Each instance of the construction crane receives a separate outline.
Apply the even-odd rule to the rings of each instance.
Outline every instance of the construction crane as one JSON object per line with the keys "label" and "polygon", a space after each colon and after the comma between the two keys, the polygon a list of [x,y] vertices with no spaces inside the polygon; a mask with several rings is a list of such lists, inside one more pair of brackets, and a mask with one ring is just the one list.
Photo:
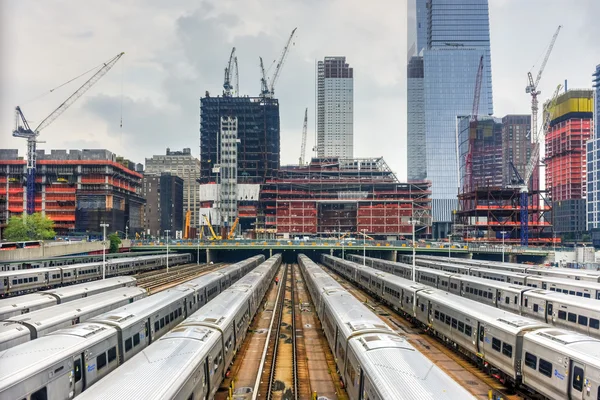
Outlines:
{"label": "construction crane", "polygon": [[299,165],[302,166],[305,164],[306,140],[307,142],[307,116],[308,108],[306,108],[305,111],[303,126],[302,136],[301,153],[299,160]]}
{"label": "construction crane", "polygon": [[236,218],[228,234],[227,239],[229,240],[234,239],[235,235],[235,230],[239,222],[239,218],[240,217]]}
{"label": "construction crane", "polygon": [[37,143],[44,143],[37,140],[41,130],[48,126],[54,121],[111,69],[115,64],[124,54],[123,51],[103,64],[97,72],[80,87],[34,129],[31,129],[20,107],[16,106],[16,114],[15,129],[12,136],[27,139],[27,204],[26,208],[27,214],[33,214],[35,211],[35,186],[36,164],[36,149]]}
{"label": "construction crane", "polygon": [[189,233],[190,233],[191,212],[190,210],[187,210],[185,216],[184,236],[184,239],[189,239],[190,237]]}
{"label": "construction crane", "polygon": [[277,63],[275,70],[272,77],[268,81],[264,72],[264,68],[261,57],[261,96],[268,98],[273,98],[274,95],[275,85],[280,74],[288,53],[290,45],[291,44],[297,28],[294,28],[290,35]]}
{"label": "construction crane", "polygon": [[473,170],[472,157],[474,142],[477,136],[478,116],[482,81],[483,71],[483,55],[481,55],[479,64],[476,76],[476,80],[473,103],[469,126],[468,141],[468,148],[465,163],[465,172],[466,178],[463,187],[463,191],[466,192],[474,190]]}
{"label": "construction crane", "polygon": [[525,91],[531,95],[531,137],[537,137],[537,129],[538,107],[538,95],[542,93],[537,89],[544,70],[559,33],[563,25],[559,25],[553,36],[535,80],[533,78],[531,71],[528,72],[528,84]]}
{"label": "construction crane", "polygon": [[560,83],[556,88],[552,97],[545,108],[542,133],[535,136],[532,141],[532,151],[528,163],[526,164],[524,174],[521,176],[511,161],[511,166],[516,177],[516,185],[510,186],[520,189],[520,209],[521,231],[521,246],[528,246],[529,231],[528,222],[529,222],[528,209],[528,204],[529,182],[535,169],[539,164],[540,147],[544,144],[544,138],[552,119],[552,114],[558,99],[562,86]]}
{"label": "construction crane", "polygon": [[235,95],[238,96],[239,96],[239,78],[238,61],[237,54],[234,58],[234,63],[235,83],[235,87],[234,85]]}
{"label": "construction crane", "polygon": [[[231,52],[227,66],[224,73],[223,96],[226,97],[232,97],[232,89],[235,89],[232,85],[232,70],[235,66],[236,75],[237,77],[237,57],[235,56],[235,52],[236,48],[233,47]],[[236,92],[238,89],[236,87]]]}
{"label": "construction crane", "polygon": [[212,240],[221,240],[221,236],[216,235],[216,234],[208,218],[204,213],[203,216],[208,226],[212,236]]}

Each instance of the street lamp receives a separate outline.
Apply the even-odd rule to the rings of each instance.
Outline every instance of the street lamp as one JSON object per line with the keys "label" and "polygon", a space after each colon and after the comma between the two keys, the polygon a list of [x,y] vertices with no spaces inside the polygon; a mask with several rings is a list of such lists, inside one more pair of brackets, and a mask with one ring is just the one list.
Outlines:
{"label": "street lamp", "polygon": [[416,280],[416,275],[415,277],[416,269],[416,254],[415,233],[415,227],[418,222],[419,222],[417,219],[411,218],[410,222],[412,226],[412,279],[414,283]]}
{"label": "street lamp", "polygon": [[366,233],[365,235],[366,229],[362,229],[363,237],[363,266],[367,265],[366,264]]}
{"label": "street lamp", "polygon": [[106,228],[110,225],[106,223],[101,223],[100,225],[103,229],[103,243],[102,241],[103,247],[103,272],[102,274],[103,278],[101,279],[105,279],[106,269]]}
{"label": "street lamp", "polygon": [[126,225],[125,230],[125,240],[129,239],[128,238],[128,225]]}
{"label": "street lamp", "polygon": [[166,260],[166,271],[168,274],[169,270],[169,236],[170,230],[165,230],[166,236],[167,253]]}
{"label": "street lamp", "polygon": [[502,236],[502,260],[503,264],[505,260],[505,254],[504,256],[505,250],[505,233],[506,235],[507,231],[500,231],[500,232]]}
{"label": "street lamp", "polygon": [[198,232],[197,237],[198,237],[197,242],[197,265],[199,265],[199,261],[200,245],[200,232]]}

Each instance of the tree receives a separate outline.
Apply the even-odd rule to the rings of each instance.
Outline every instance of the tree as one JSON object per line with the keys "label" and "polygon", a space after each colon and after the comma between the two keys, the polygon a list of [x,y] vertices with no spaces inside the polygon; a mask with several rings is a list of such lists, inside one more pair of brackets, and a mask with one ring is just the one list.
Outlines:
{"label": "tree", "polygon": [[119,245],[121,244],[121,240],[117,234],[113,233],[108,236],[108,238],[110,242],[110,246],[109,253],[118,253],[119,249]]}
{"label": "tree", "polygon": [[24,216],[17,216],[11,217],[4,231],[4,239],[11,241],[42,240],[49,240],[54,238],[56,234],[53,228],[55,222],[40,213],[33,213],[35,214]]}

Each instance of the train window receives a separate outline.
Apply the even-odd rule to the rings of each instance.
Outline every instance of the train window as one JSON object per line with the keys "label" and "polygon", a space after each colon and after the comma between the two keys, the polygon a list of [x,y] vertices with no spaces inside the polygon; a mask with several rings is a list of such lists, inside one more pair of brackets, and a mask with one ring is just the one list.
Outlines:
{"label": "train window", "polygon": [[173,321],[174,319],[174,315],[172,311],[170,314],[170,321]]}
{"label": "train window", "polygon": [[590,328],[599,329],[600,329],[600,321],[598,319],[590,318],[590,320],[589,324]]}
{"label": "train window", "polygon": [[457,320],[454,318],[453,317],[451,321],[452,323],[452,328],[456,329],[457,327]]}
{"label": "train window", "polygon": [[591,295],[588,293],[584,293],[583,297],[586,298],[591,298]]}
{"label": "train window", "polygon": [[23,279],[18,279],[18,284],[22,284],[23,283]]}
{"label": "train window", "polygon": [[458,324],[458,330],[462,333],[464,333],[464,323],[459,321]]}
{"label": "train window", "polygon": [[514,304],[518,304],[518,297],[516,296],[514,296]]}
{"label": "train window", "polygon": [[537,367],[537,357],[534,355],[528,352],[526,352],[525,357],[525,365],[535,370]]}
{"label": "train window", "polygon": [[553,287],[549,288],[550,291],[555,291],[557,290]]}
{"label": "train window", "polygon": [[506,344],[508,343],[503,343],[502,348],[502,353],[506,356],[510,358],[512,358],[512,345]]}
{"label": "train window", "polygon": [[160,319],[160,329],[162,329],[163,328],[165,324],[165,320],[164,317]]}
{"label": "train window", "polygon": [[440,313],[438,313],[440,312],[436,310],[434,313],[434,318],[439,320]]}
{"label": "train window", "polygon": [[539,360],[539,366],[538,371],[543,375],[550,377],[552,376],[553,367],[551,363],[541,358]]}
{"label": "train window", "polygon": [[78,359],[74,361],[74,372],[75,382],[76,382],[80,381],[82,376],[81,371],[81,361],[82,360]]}
{"label": "train window", "polygon": [[444,322],[445,318],[445,314],[440,312],[440,321]]}
{"label": "train window", "polygon": [[510,304],[510,299],[507,295],[505,298],[505,304]]}
{"label": "train window", "polygon": [[182,309],[183,308],[179,307],[178,312],[178,313],[181,318],[182,314]]}
{"label": "train window", "polygon": [[566,320],[566,312],[564,311],[560,311],[559,309],[558,314],[558,318],[562,320]]}
{"label": "train window", "polygon": [[108,361],[109,363],[115,360],[117,354],[116,347],[112,347],[112,348],[108,350]]}
{"label": "train window", "polygon": [[533,304],[533,310],[534,312],[538,312],[539,308],[538,304]]}
{"label": "train window", "polygon": [[578,292],[577,291],[576,296],[582,297],[583,295],[583,293],[582,292]]}
{"label": "train window", "polygon": [[472,334],[472,329],[470,325],[465,325],[464,330],[465,335],[469,336],[469,338]]}
{"label": "train window", "polygon": [[450,325],[451,323],[451,317],[447,315],[445,317],[445,321],[446,325]]}
{"label": "train window", "polygon": [[107,365],[107,362],[106,353],[102,353],[96,357],[97,368],[98,370],[99,371]]}
{"label": "train window", "polygon": [[525,298],[525,301],[524,306],[527,307],[528,307],[528,298]]}
{"label": "train window", "polygon": [[478,294],[480,297],[483,296],[483,292],[480,288],[478,291]]}
{"label": "train window", "polygon": [[575,291],[569,291],[568,294],[571,295],[575,295]]}
{"label": "train window", "polygon": [[125,351],[127,352],[131,350],[133,346],[132,343],[132,338],[127,338],[125,342]]}
{"label": "train window", "polygon": [[494,338],[492,338],[492,347],[495,351],[500,352],[501,350],[501,346],[502,342],[498,339]]}
{"label": "train window", "polygon": [[139,333],[135,333],[137,334],[134,334],[133,338],[133,342],[134,346],[135,346],[139,345],[140,341],[140,337]]}
{"label": "train window", "polygon": [[571,322],[575,323],[577,320],[577,315],[573,313],[568,313],[568,321]]}
{"label": "train window", "polygon": [[574,366],[573,370],[572,381],[572,387],[578,391],[582,392],[583,386],[583,369],[579,367],[575,366]]}
{"label": "train window", "polygon": [[585,326],[589,325],[588,324],[588,317],[581,315],[579,315],[578,318],[578,324]]}
{"label": "train window", "polygon": [[32,394],[30,398],[32,400],[46,400],[48,399],[47,392],[47,388],[45,387],[43,387]]}
{"label": "train window", "polygon": [[156,321],[154,324],[154,331],[156,332],[160,329],[159,322],[160,321]]}
{"label": "train window", "polygon": [[479,329],[479,341],[482,342],[484,341],[484,328],[482,325]]}

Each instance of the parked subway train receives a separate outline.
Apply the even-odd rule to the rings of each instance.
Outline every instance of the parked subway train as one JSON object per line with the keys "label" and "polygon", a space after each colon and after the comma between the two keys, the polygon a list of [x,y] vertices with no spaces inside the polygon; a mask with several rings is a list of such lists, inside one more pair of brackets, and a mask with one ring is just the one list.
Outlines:
{"label": "parked subway train", "polygon": [[551,328],[546,324],[524,316],[520,316],[436,289],[366,266],[323,254],[322,262],[339,274],[352,281],[386,303],[390,304],[395,310],[417,323],[444,341],[452,343],[459,351],[468,355],[481,367],[502,380],[552,399],[599,399],[600,393],[600,340],[557,328]]}
{"label": "parked subway train", "polygon": [[[26,270],[0,272],[0,297],[23,293],[56,287],[64,285],[84,282],[102,278],[103,262],[76,264],[57,267],[30,269]],[[152,255],[109,260],[106,264],[106,277],[138,273],[159,268],[166,266],[166,255]],[[169,266],[189,263],[191,259],[191,254],[176,254],[169,254]]]}
{"label": "parked subway train", "polygon": [[160,399],[212,399],[223,379],[231,361],[242,344],[250,323],[258,308],[281,263],[281,255],[277,254],[260,265],[218,296],[211,302],[197,311],[170,332],[143,350],[124,365],[81,394],[80,400],[93,399],[145,400]]}
{"label": "parked subway train", "polygon": [[[536,288],[535,286],[526,286],[461,274],[459,269],[455,272],[446,272],[454,269],[451,263],[445,268],[443,263],[437,263],[437,267],[445,270],[422,267],[416,267],[416,282],[430,286],[501,309],[534,318],[554,326],[576,331],[600,339],[600,303],[596,300],[590,298],[569,296],[563,293]],[[412,281],[412,266],[407,264],[367,257],[364,263],[369,266],[407,279]],[[358,263],[363,264],[363,256],[349,255],[349,259]],[[471,269],[469,273],[476,273],[475,269]],[[483,270],[484,277],[489,270]],[[536,276],[532,281],[543,277]]]}
{"label": "parked subway train", "polygon": [[79,284],[56,288],[24,295],[11,297],[0,299],[0,322],[10,317],[19,315],[79,299],[122,287],[136,286],[137,281],[134,277],[128,276],[120,276],[102,280],[98,280]]}
{"label": "parked subway train", "polygon": [[329,275],[307,257],[301,254],[298,260],[316,311],[322,324],[326,339],[335,357],[336,365],[350,400],[383,399],[402,399],[406,400],[445,399],[449,400],[474,398],[471,394],[389,327],[374,313],[347,291]]}
{"label": "parked subway train", "polygon": [[264,261],[264,256],[259,255],[202,276],[171,289],[158,293],[136,302],[97,316],[85,322],[52,333],[31,342],[19,345],[0,353],[0,398],[59,399],[69,399],[79,394],[159,339],[186,318],[212,300],[232,284],[251,271]]}

